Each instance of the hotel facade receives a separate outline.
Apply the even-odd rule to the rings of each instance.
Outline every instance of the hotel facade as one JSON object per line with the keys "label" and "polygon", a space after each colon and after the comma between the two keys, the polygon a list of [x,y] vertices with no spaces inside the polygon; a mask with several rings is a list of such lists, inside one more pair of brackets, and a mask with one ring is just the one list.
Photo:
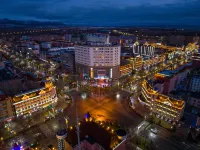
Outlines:
{"label": "hotel facade", "polygon": [[177,121],[177,122],[182,118],[184,111],[185,106],[185,102],[183,100],[179,100],[172,98],[169,97],[165,95],[163,95],[154,90],[153,89],[149,83],[145,80],[144,80],[142,84],[142,92],[138,99],[139,99],[140,102],[144,104],[149,108],[151,112],[155,113],[157,115],[163,116],[163,117],[168,119],[172,121]]}
{"label": "hotel facade", "polygon": [[83,45],[79,46],[75,46],[75,59],[77,72],[80,74],[82,74],[92,79],[106,79],[119,78],[120,76],[120,58],[121,48],[120,46],[104,45]]}

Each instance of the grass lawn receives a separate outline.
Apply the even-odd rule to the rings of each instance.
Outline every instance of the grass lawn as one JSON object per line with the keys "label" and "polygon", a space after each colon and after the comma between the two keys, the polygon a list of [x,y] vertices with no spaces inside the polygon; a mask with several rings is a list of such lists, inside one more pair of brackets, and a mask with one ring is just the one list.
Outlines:
{"label": "grass lawn", "polygon": [[149,141],[148,141],[143,137],[139,136],[140,143],[139,143],[138,147],[144,150],[145,148],[146,150],[146,146],[149,145]]}
{"label": "grass lawn", "polygon": [[146,140],[144,137],[140,136],[136,136],[132,138],[132,142],[141,149],[143,150],[148,149],[149,145],[150,145],[150,141]]}

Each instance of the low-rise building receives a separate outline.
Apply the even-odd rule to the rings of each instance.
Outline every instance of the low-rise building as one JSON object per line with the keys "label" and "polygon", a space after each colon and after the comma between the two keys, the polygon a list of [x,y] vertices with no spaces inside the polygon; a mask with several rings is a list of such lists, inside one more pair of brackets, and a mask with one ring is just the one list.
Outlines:
{"label": "low-rise building", "polygon": [[13,116],[13,110],[11,104],[11,102],[12,98],[6,95],[4,92],[0,91],[0,122],[6,121],[10,120]]}
{"label": "low-rise building", "polygon": [[[191,105],[195,107],[200,108],[200,94],[198,93],[193,93],[195,92],[191,93],[190,92],[188,99],[188,101],[187,101],[189,105]],[[200,112],[199,111],[199,113],[200,113]]]}
{"label": "low-rise building", "polygon": [[143,58],[144,57],[138,56],[134,58],[133,61],[133,68],[134,70],[138,70],[142,69],[143,65]]}
{"label": "low-rise building", "polygon": [[159,73],[156,74],[155,77],[156,80],[153,83],[153,87],[155,88],[156,86],[161,93],[162,90],[162,94],[168,95],[170,92],[178,88],[178,87],[181,83],[182,82],[186,79],[189,72],[189,70],[191,66],[190,62],[189,64],[184,65],[180,67],[175,70],[164,70]]}
{"label": "low-rise building", "polygon": [[192,64],[194,68],[200,68],[200,52],[196,53],[194,53],[192,57]]}
{"label": "low-rise building", "polygon": [[133,69],[132,70],[132,65],[131,64],[128,64],[120,66],[120,76],[128,75],[131,74]]}
{"label": "low-rise building", "polygon": [[45,49],[50,49],[52,46],[51,42],[42,42],[41,45],[42,48]]}
{"label": "low-rise building", "polygon": [[190,84],[190,88],[189,88],[191,92],[200,92],[200,75],[196,75],[192,76],[192,78]]}
{"label": "low-rise building", "polygon": [[109,44],[109,42],[110,38],[108,34],[99,34],[95,33],[97,34],[88,34],[86,37],[87,42],[92,43],[94,43],[99,44],[97,43],[102,44]]}
{"label": "low-rise building", "polygon": [[63,66],[68,72],[75,73],[75,54],[74,50],[69,51],[71,50],[67,51],[65,51],[60,55],[59,59],[61,62]]}

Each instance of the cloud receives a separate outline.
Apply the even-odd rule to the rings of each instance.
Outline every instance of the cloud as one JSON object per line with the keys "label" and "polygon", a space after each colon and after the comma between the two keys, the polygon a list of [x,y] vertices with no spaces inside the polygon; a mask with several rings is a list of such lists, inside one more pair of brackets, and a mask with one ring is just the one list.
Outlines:
{"label": "cloud", "polygon": [[77,24],[110,25],[118,24],[123,25],[146,24],[150,23],[165,24],[171,24],[200,25],[200,9],[199,11],[200,5],[197,0],[139,0],[117,0],[113,1],[109,0],[41,0],[2,0],[0,7],[0,17],[19,18],[43,19],[52,20],[56,20],[61,21],[67,23]]}

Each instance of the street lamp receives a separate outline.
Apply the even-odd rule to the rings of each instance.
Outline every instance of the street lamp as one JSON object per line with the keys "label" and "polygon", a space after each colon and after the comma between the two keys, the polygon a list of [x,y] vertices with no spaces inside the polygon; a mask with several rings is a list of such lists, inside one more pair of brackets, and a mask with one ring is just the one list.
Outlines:
{"label": "street lamp", "polygon": [[68,127],[69,117],[64,117],[66,125],[67,125],[67,129]]}
{"label": "street lamp", "polygon": [[120,94],[118,93],[117,92],[116,98],[120,98]]}

